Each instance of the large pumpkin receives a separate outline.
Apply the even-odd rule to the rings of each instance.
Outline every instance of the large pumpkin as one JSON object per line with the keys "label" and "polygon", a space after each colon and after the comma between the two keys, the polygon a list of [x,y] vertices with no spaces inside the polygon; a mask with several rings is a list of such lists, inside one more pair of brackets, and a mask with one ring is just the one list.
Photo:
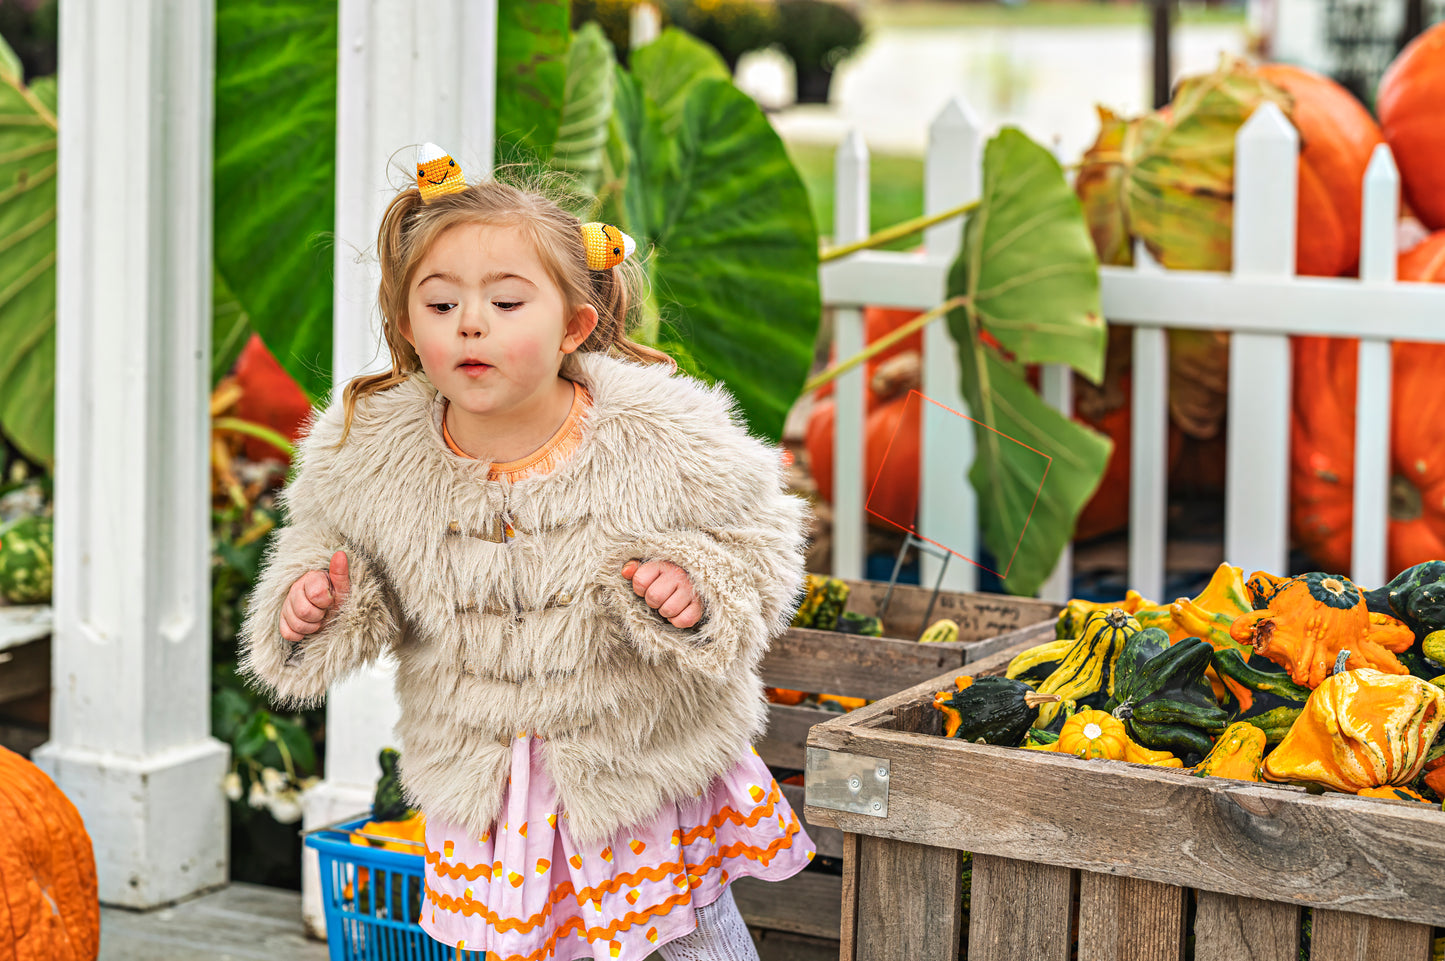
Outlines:
{"label": "large pumpkin", "polygon": [[[923,399],[905,394],[881,403],[865,416],[865,455],[864,498],[868,509],[881,517],[868,514],[868,521],[876,526],[890,527],[883,519],[904,526],[914,523],[919,497],[920,429]],[[835,398],[827,398],[815,404],[807,425],[805,443],[818,493],[826,501],[832,504],[834,491],[833,443],[836,406]],[[883,472],[885,454],[889,470]]]}
{"label": "large pumpkin", "polygon": [[1361,232],[1362,182],[1374,148],[1385,140],[1373,117],[1348,90],[1328,78],[1300,67],[1283,64],[1264,64],[1258,69],[1262,77],[1287,91],[1295,102],[1290,116],[1299,134],[1296,272],[1303,275],[1336,276],[1352,273],[1358,265]]}
{"label": "large pumpkin", "polygon": [[[1294,416],[1292,426],[1291,514],[1293,535],[1323,570],[1348,570],[1351,564],[1357,344],[1353,339],[1302,337],[1294,341]],[[1389,517],[1387,563],[1391,574],[1423,561],[1445,557],[1445,392],[1439,373],[1445,366],[1445,344],[1396,343],[1393,350]],[[1398,259],[1398,275],[1401,280],[1445,282],[1445,231],[1440,231]]]}
{"label": "large pumpkin", "polygon": [[1420,220],[1433,229],[1445,228],[1445,120],[1445,23],[1439,23],[1427,30],[1405,47],[1383,75],[1377,92],[1376,107],[1383,133],[1391,148],[1401,176],[1404,194]]}
{"label": "large pumpkin", "polygon": [[12,961],[93,961],[99,950],[99,906],[94,857],[90,839],[75,807],[48,776],[23,757],[0,746],[0,820],[6,826],[0,844],[0,958]]}
{"label": "large pumpkin", "polygon": [[[863,311],[866,344],[871,344],[919,316],[922,311],[874,306],[866,306]],[[920,329],[865,362],[865,385],[866,410],[870,412],[886,399],[877,396],[870,388],[874,375],[880,365],[892,358],[909,351],[922,353],[923,333]],[[815,397],[820,400],[832,396],[835,383],[831,381],[816,390]],[[835,351],[830,353],[830,365],[838,359]]]}

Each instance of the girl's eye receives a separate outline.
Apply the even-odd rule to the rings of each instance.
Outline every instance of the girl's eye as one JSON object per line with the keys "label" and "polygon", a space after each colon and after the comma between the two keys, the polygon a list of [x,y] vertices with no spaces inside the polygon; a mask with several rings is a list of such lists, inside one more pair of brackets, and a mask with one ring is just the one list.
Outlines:
{"label": "girl's eye", "polygon": [[494,302],[494,306],[495,306],[505,311],[514,309],[521,306],[521,302],[500,302]]}
{"label": "girl's eye", "polygon": [[429,307],[438,313],[444,314],[449,312],[455,308],[457,304],[451,303],[434,303],[429,305]]}

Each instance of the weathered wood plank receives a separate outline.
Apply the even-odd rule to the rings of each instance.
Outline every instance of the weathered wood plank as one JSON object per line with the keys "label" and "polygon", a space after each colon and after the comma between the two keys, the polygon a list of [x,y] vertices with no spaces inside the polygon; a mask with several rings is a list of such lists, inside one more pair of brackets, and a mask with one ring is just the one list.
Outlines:
{"label": "weathered wood plank", "polygon": [[[932,612],[928,614],[930,622],[949,617],[959,624],[961,642],[989,639],[1045,620],[1052,621],[1061,609],[1059,605],[1036,599],[986,593],[945,591],[940,591]],[[932,592],[931,588],[901,584],[895,586],[887,611],[882,617],[888,636],[915,640],[925,627],[924,618]],[[888,588],[886,581],[850,581],[849,609],[865,615],[877,615]]]}
{"label": "weathered wood plank", "polygon": [[903,957],[915,961],[957,961],[961,936],[962,890],[961,883],[962,853],[945,848],[899,842],[864,836],[860,838],[855,876],[857,880],[855,955],[856,961],[894,961]]}
{"label": "weathered wood plank", "polygon": [[841,879],[836,875],[806,870],[780,882],[771,882],[745,877],[736,878],[730,885],[742,916],[750,927],[786,931],[813,937],[835,939],[839,938],[841,911]]}
{"label": "weathered wood plank", "polygon": [[839,955],[840,961],[855,961],[856,953],[857,891],[860,835],[845,832],[841,900],[840,946]]}
{"label": "weathered wood plank", "polygon": [[1101,873],[1084,871],[1079,874],[1079,957],[1097,961],[1180,961],[1184,953],[1185,889],[1177,886]]}
{"label": "weathered wood plank", "polygon": [[1195,961],[1297,961],[1302,910],[1295,905],[1198,890],[1195,924]]}
{"label": "weathered wood plank", "polygon": [[1035,961],[1069,961],[1072,943],[1073,905],[1078,874],[1068,869],[985,855],[974,855],[973,860],[971,911],[967,956],[970,961],[1014,961],[1025,958]]}
{"label": "weathered wood plank", "polygon": [[914,641],[843,634],[832,631],[791,628],[773,641],[760,669],[764,683],[773,687],[870,699],[886,697],[945,671],[961,669],[967,658],[967,645],[962,643],[920,644]]}
{"label": "weathered wood plank", "polygon": [[813,707],[771,704],[769,708],[769,720],[766,735],[755,745],[759,755],[768,766],[800,770],[804,768],[805,748],[810,729],[816,724],[838,717],[838,713]]}
{"label": "weathered wood plank", "polygon": [[842,859],[844,851],[843,836],[837,829],[824,825],[814,825],[804,816],[805,802],[805,789],[803,785],[781,784],[779,786],[785,798],[798,814],[806,832],[814,843],[818,855],[829,858]]}
{"label": "weathered wood plank", "polygon": [[45,692],[50,690],[51,644],[50,637],[20,644],[0,652],[0,704]]}
{"label": "weathered wood plank", "polygon": [[[1312,796],[1297,788],[1213,778],[1198,779],[1181,771],[1099,760],[1094,761],[923,736],[903,731],[828,723],[813,731],[811,746],[888,760],[891,764],[888,818],[877,818],[840,811],[807,809],[809,818],[858,833],[1027,860],[1269,900],[1352,911],[1420,923],[1445,923],[1445,813],[1423,805],[1391,804],[1345,795]],[[932,683],[912,689],[917,699],[931,698]]]}
{"label": "weathered wood plank", "polygon": [[1429,961],[1432,949],[1432,930],[1430,925],[1405,922],[1341,911],[1316,910],[1313,914],[1310,961]]}

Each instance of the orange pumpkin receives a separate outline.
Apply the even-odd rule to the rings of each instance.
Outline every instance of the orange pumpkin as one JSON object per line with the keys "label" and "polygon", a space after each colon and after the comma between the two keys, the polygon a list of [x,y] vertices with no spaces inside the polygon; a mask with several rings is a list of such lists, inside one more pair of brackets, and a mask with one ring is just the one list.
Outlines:
{"label": "orange pumpkin", "polygon": [[1383,75],[1377,92],[1376,107],[1384,136],[1390,145],[1400,174],[1405,197],[1421,221],[1433,229],[1445,229],[1445,168],[1440,159],[1445,153],[1445,22],[1425,31],[1402,50]]}
{"label": "orange pumpkin", "polygon": [[99,950],[99,901],[92,844],[77,809],[46,774],[23,757],[0,746],[0,816],[7,828],[0,850],[0,938],[14,938],[3,957],[17,961],[77,961],[95,959]]}
{"label": "orange pumpkin", "polygon": [[[1294,537],[1324,570],[1348,570],[1351,566],[1357,343],[1352,339],[1301,337],[1294,340],[1294,393],[1291,453],[1291,526]],[[1425,560],[1445,557],[1445,393],[1438,374],[1445,362],[1445,344],[1395,343],[1393,350],[1390,456],[1391,476],[1388,526],[1387,573],[1393,574]],[[1397,271],[1401,280],[1445,282],[1445,231],[1441,231],[1399,258]]]}
{"label": "orange pumpkin", "polygon": [[[863,312],[866,344],[872,344],[920,315],[922,311],[874,306],[865,306]],[[865,361],[865,385],[866,409],[870,412],[886,398],[879,397],[870,389],[875,372],[885,362],[899,355],[911,351],[922,354],[923,333],[921,329]],[[815,397],[819,400],[832,396],[835,382],[831,381],[815,391]],[[836,362],[836,350],[830,353],[830,364]]]}
{"label": "orange pumpkin", "polygon": [[[864,453],[865,458],[864,497],[869,510],[899,525],[912,524],[916,515],[919,496],[920,425],[924,400],[906,394],[881,404],[866,416]],[[831,504],[833,500],[834,481],[833,446],[836,401],[829,398],[815,404],[805,432],[805,446],[809,454],[812,473],[820,496]],[[886,527],[890,526],[879,517],[869,514],[869,523]],[[883,471],[886,456],[888,469]]]}
{"label": "orange pumpkin", "polygon": [[1373,117],[1348,90],[1328,78],[1299,66],[1266,63],[1259,68],[1260,76],[1288,92],[1295,102],[1290,116],[1300,136],[1296,265],[1297,274],[1335,277],[1353,272],[1358,266],[1363,179],[1374,148],[1385,140]]}

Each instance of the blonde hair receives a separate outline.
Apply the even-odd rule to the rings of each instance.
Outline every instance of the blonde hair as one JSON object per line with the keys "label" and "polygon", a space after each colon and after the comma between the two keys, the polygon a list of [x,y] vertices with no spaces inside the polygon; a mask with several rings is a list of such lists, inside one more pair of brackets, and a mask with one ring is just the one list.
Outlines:
{"label": "blonde hair", "polygon": [[531,240],[541,262],[561,292],[567,317],[589,303],[598,313],[598,324],[577,350],[605,352],[640,363],[665,363],[676,367],[676,362],[666,353],[633,341],[627,336],[629,316],[637,302],[643,273],[633,257],[608,270],[595,271],[587,269],[580,220],[535,187],[525,188],[489,179],[425,203],[414,185],[402,190],[386,207],[378,233],[376,249],[381,273],[378,296],[384,335],[393,363],[390,372],[358,376],[349,382],[343,393],[345,421],[340,444],[347,439],[358,399],[397,386],[422,367],[418,355],[402,333],[402,322],[407,316],[409,289],[417,268],[435,240],[447,229],[464,224],[517,227]]}

